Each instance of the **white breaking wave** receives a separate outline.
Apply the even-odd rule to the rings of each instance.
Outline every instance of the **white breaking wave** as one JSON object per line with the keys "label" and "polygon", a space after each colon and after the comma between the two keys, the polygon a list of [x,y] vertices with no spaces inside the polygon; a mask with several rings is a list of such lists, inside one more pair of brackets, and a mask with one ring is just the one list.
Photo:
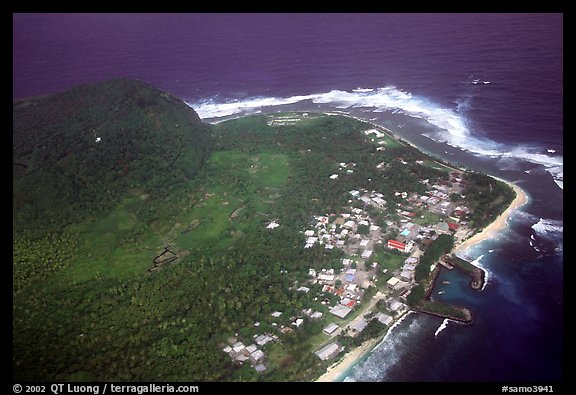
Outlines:
{"label": "white breaking wave", "polygon": [[[483,291],[487,285],[489,281],[491,273],[490,272],[481,262],[484,255],[482,254],[472,261],[470,263],[478,267],[482,270],[484,271],[485,276],[483,285],[481,289],[481,291]],[[492,253],[493,250],[488,251]]]}
{"label": "white breaking wave", "polygon": [[387,371],[398,363],[400,359],[408,350],[405,346],[407,340],[413,335],[421,331],[423,327],[422,323],[418,320],[413,320],[409,325],[399,332],[394,329],[405,319],[414,312],[410,311],[394,324],[389,330],[382,341],[375,347],[366,360],[354,366],[343,381],[347,382],[360,381],[364,382],[371,381],[380,381]]}
{"label": "white breaking wave", "polygon": [[441,324],[435,332],[434,337],[436,338],[440,332],[446,328],[450,320],[447,317]]}
{"label": "white breaking wave", "polygon": [[532,225],[532,229],[539,235],[548,238],[555,238],[563,236],[563,221],[559,220],[545,219],[541,218],[536,224]]}
{"label": "white breaking wave", "polygon": [[500,163],[507,168],[513,168],[513,163],[520,160],[541,165],[551,174],[559,187],[563,188],[563,157],[549,155],[551,150],[542,153],[543,149],[538,147],[518,146],[511,147],[483,138],[477,138],[470,133],[464,113],[469,103],[469,98],[462,99],[456,103],[456,109],[445,108],[423,97],[417,96],[393,86],[377,88],[356,88],[351,91],[333,90],[327,92],[285,97],[254,97],[238,100],[223,102],[212,99],[190,104],[202,119],[215,119],[237,115],[255,114],[272,107],[288,105],[309,101],[314,104],[325,104],[337,109],[350,109],[354,108],[371,109],[371,112],[385,112],[398,113],[424,120],[441,130],[423,135],[437,142],[442,142],[479,156],[486,156],[499,159]]}

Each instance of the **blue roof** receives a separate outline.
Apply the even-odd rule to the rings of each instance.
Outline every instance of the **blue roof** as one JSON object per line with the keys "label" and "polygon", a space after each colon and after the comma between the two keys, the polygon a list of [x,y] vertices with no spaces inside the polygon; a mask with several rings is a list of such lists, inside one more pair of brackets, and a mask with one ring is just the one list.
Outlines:
{"label": "blue roof", "polygon": [[406,229],[405,229],[399,234],[405,237],[409,235],[410,234],[410,230]]}
{"label": "blue roof", "polygon": [[349,274],[347,275],[346,276],[346,281],[350,282],[354,281],[355,275],[353,274]]}

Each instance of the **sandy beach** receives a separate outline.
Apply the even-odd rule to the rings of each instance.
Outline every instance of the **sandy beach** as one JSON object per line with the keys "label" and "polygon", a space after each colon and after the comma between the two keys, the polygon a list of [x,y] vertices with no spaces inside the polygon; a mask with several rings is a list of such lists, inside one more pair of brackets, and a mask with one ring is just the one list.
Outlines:
{"label": "sandy beach", "polygon": [[375,347],[381,340],[377,338],[375,339],[370,339],[366,341],[360,346],[351,350],[338,362],[329,367],[326,372],[315,381],[320,382],[333,382],[347,370],[351,367],[364,355]]}
{"label": "sandy beach", "polygon": [[477,233],[460,244],[456,245],[454,249],[454,252],[464,251],[474,245],[482,241],[493,237],[498,232],[506,228],[508,218],[513,211],[528,202],[528,197],[522,189],[516,185],[501,178],[493,177],[507,184],[514,189],[516,196],[507,209],[501,214],[490,224],[484,228],[481,232]]}

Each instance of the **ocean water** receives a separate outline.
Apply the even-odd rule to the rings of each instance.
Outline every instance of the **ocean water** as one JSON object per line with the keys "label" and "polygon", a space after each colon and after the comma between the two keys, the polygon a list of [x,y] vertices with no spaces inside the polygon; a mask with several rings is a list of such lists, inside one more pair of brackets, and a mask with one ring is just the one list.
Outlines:
{"label": "ocean water", "polygon": [[285,110],[336,111],[382,125],[431,154],[516,183],[529,194],[529,202],[510,215],[507,228],[494,238],[471,247],[464,255],[486,269],[489,281],[481,292],[470,291],[465,278],[449,271],[441,275],[451,284],[439,284],[433,297],[472,308],[476,320],[469,326],[415,313],[409,315],[365,358],[340,379],[346,381],[504,381],[553,382],[563,380],[563,18],[561,14],[88,14],[13,14],[13,99],[56,92],[83,83],[124,76],[148,82],[185,100],[205,121],[212,122],[247,114]]}

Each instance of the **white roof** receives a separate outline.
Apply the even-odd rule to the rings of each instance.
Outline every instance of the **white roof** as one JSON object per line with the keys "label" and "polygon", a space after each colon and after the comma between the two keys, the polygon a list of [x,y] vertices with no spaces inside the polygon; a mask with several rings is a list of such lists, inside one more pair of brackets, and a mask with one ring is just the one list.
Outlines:
{"label": "white roof", "polygon": [[392,317],[388,315],[383,313],[378,313],[380,314],[377,319],[378,319],[378,321],[387,326],[391,324],[393,320],[393,318]]}
{"label": "white roof", "polygon": [[373,251],[369,250],[367,250],[362,253],[362,258],[366,258],[365,259],[369,258],[372,254]]}
{"label": "white roof", "polygon": [[328,178],[333,179],[337,179],[338,178],[338,174],[333,174]]}
{"label": "white roof", "polygon": [[252,353],[251,352],[251,356],[255,361],[259,361],[264,358],[264,354],[262,350],[257,350]]}
{"label": "white roof", "polygon": [[367,326],[368,322],[363,318],[362,318],[355,321],[350,324],[350,328],[358,332],[361,332]]}
{"label": "white roof", "polygon": [[387,284],[391,286],[395,286],[397,283],[401,281],[401,280],[395,277],[390,278],[387,282]]}
{"label": "white roof", "polygon": [[348,307],[340,304],[337,304],[337,305],[330,309],[330,313],[337,316],[341,318],[345,318],[348,313],[352,310]]}
{"label": "white roof", "polygon": [[269,229],[273,229],[280,226],[279,224],[273,221],[274,222],[272,222],[266,227]]}
{"label": "white roof", "polygon": [[360,241],[360,246],[364,247],[368,245],[370,241],[369,239],[365,239]]}
{"label": "white roof", "polygon": [[324,332],[328,334],[330,334],[334,332],[339,327],[338,325],[334,323],[331,323],[323,329]]}
{"label": "white roof", "polygon": [[328,345],[319,350],[314,353],[322,360],[326,360],[337,354],[340,348],[338,344],[336,343],[332,343]]}

